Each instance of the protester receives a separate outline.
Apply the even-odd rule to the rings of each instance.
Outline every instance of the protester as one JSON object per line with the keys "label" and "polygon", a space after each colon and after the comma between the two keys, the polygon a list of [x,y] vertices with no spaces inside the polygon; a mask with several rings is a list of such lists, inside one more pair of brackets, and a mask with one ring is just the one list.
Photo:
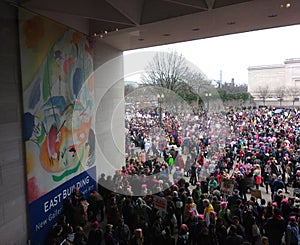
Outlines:
{"label": "protester", "polygon": [[98,221],[94,221],[91,226],[91,230],[89,232],[88,238],[87,245],[102,245],[103,235],[103,231],[99,226],[99,225]]}
{"label": "protester", "polygon": [[136,229],[134,231],[134,235],[131,239],[130,245],[143,245],[144,243],[144,241],[143,232],[141,228]]}
{"label": "protester", "polygon": [[229,232],[225,240],[225,244],[236,245],[243,245],[244,241],[243,237],[237,234],[237,229],[235,225],[231,225],[229,229]]}
{"label": "protester", "polygon": [[287,226],[286,239],[286,245],[298,245],[299,239],[299,228],[298,223],[296,217],[297,216],[292,216],[289,218],[289,222]]}
{"label": "protester", "polygon": [[267,221],[264,228],[265,228],[266,235],[269,239],[269,243],[273,245],[281,245],[283,236],[285,231],[285,225],[284,220],[281,215],[280,210],[277,208],[275,208],[273,212],[273,216],[267,220]]}
{"label": "protester", "polygon": [[87,245],[88,239],[85,234],[83,228],[84,227],[78,226],[75,228],[75,232],[74,241],[73,240],[74,245]]}
{"label": "protester", "polygon": [[129,244],[131,237],[131,232],[127,224],[124,223],[124,219],[122,217],[119,221],[119,223],[116,228],[115,231],[115,235],[117,240],[119,244],[120,245],[129,245]]}
{"label": "protester", "polygon": [[227,202],[221,202],[221,208],[218,213],[218,218],[221,218],[224,223],[223,223],[225,227],[230,227],[228,226],[232,223],[232,219],[230,209],[227,208]]}
{"label": "protester", "polygon": [[117,245],[118,243],[116,238],[113,232],[113,225],[109,224],[107,224],[105,230],[104,237],[105,245]]}
{"label": "protester", "polygon": [[186,224],[182,224],[180,227],[180,228],[177,241],[177,245],[188,245],[189,243],[189,235],[188,228]]}
{"label": "protester", "polygon": [[[67,229],[67,224],[75,230],[76,239],[82,235],[82,228],[90,227],[90,235],[100,227],[106,227],[102,239],[108,244],[158,244],[163,241],[167,244],[172,243],[176,238],[178,244],[198,243],[217,244],[240,244],[245,243],[278,245],[285,238],[287,244],[297,244],[292,235],[297,233],[296,224],[300,206],[299,194],[300,184],[300,113],[297,109],[283,108],[280,113],[275,112],[277,108],[266,107],[262,108],[226,109],[226,111],[209,113],[200,111],[176,113],[165,112],[161,125],[156,111],[149,109],[134,109],[126,120],[126,160],[123,166],[112,175],[101,173],[98,183],[98,192],[94,192],[89,196],[84,196],[79,188],[75,188],[70,198],[65,200],[62,212],[65,217],[65,224],[53,228],[48,236],[60,241],[73,233]],[[269,196],[259,204],[254,198],[247,199],[247,191],[257,189]],[[159,211],[160,206],[154,201],[154,197],[158,198],[165,209]],[[295,197],[287,197],[290,188],[294,188]],[[97,229],[95,221],[100,223]],[[179,230],[177,235],[175,225]]]}

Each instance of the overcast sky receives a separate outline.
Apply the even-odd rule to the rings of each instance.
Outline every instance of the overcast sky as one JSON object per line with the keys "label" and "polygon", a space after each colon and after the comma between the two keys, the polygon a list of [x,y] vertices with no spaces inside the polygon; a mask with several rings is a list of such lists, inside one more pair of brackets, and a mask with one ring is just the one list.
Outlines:
{"label": "overcast sky", "polygon": [[[209,79],[214,80],[219,80],[220,76],[220,70],[222,70],[222,82],[230,82],[233,77],[238,84],[248,83],[248,73],[247,69],[249,66],[283,64],[285,59],[292,58],[300,58],[300,25],[256,31],[244,33],[204,39],[200,40],[167,45],[125,52],[125,56],[129,54],[157,51],[166,51],[174,49],[183,54],[184,57],[195,65],[206,74]],[[133,76],[130,80],[139,80],[138,76]],[[125,60],[125,68],[126,66],[126,58]]]}

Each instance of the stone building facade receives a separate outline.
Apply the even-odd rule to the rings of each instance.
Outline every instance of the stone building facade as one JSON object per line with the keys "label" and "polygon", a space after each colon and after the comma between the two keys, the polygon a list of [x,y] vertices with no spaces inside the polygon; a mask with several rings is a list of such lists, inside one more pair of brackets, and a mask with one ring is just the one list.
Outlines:
{"label": "stone building facade", "polygon": [[299,97],[300,99],[300,58],[292,58],[290,59],[286,59],[283,64],[270,65],[254,66],[248,67],[248,91],[254,98],[254,102],[259,105],[289,106],[300,106]]}

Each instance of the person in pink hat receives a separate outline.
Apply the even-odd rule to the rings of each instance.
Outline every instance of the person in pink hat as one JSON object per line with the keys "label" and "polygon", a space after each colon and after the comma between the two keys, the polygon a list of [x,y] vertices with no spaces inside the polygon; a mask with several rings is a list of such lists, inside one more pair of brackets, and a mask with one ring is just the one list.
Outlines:
{"label": "person in pink hat", "polygon": [[141,228],[138,228],[134,230],[134,234],[131,240],[130,245],[143,245],[144,241],[144,239],[143,232]]}
{"label": "person in pink hat", "polygon": [[286,245],[298,245],[299,243],[299,229],[297,220],[296,216],[291,216],[290,215],[289,220],[287,227],[285,239],[286,243]]}
{"label": "person in pink hat", "polygon": [[184,209],[183,220],[185,221],[189,219],[191,215],[196,216],[194,215],[198,215],[197,206],[194,201],[192,197],[189,196],[187,199],[187,201],[184,207]]}
{"label": "person in pink hat", "polygon": [[189,230],[187,225],[186,224],[182,224],[180,227],[180,228],[177,241],[177,245],[185,245],[189,243]]}
{"label": "person in pink hat", "polygon": [[278,208],[274,208],[272,217],[268,219],[264,227],[266,236],[269,238],[270,244],[275,245],[280,245],[283,243],[281,243],[284,233],[286,229],[285,222],[282,216],[281,217],[281,212]]}
{"label": "person in pink hat", "polygon": [[192,197],[195,203],[198,205],[199,201],[200,201],[202,192],[201,189],[201,184],[198,180],[198,182],[196,182],[196,186],[192,191]]}
{"label": "person in pink hat", "polygon": [[211,225],[213,225],[211,224],[216,225],[217,216],[217,212],[213,211],[212,210],[209,214],[209,224]]}
{"label": "person in pink hat", "polygon": [[103,237],[103,231],[99,226],[99,225],[98,221],[94,221],[91,225],[91,229],[88,236],[88,243],[86,244],[93,245],[100,245],[102,243]]}
{"label": "person in pink hat", "polygon": [[227,208],[227,202],[221,202],[221,208],[218,213],[217,216],[218,218],[222,218],[223,221],[225,226],[228,227],[231,223],[231,214],[230,209]]}

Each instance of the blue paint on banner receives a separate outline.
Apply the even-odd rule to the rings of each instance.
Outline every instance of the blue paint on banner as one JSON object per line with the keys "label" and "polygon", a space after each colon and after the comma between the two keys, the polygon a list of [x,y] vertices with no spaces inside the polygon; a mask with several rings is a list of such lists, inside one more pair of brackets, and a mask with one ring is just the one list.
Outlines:
{"label": "blue paint on banner", "polygon": [[97,189],[96,176],[96,165],[88,170],[76,176],[43,196],[29,204],[29,211],[30,233],[30,237],[31,245],[36,245],[45,244],[45,240],[49,232],[53,226],[56,222],[62,211],[63,202],[66,198],[70,197],[75,187],[78,187],[87,199],[90,193]]}

